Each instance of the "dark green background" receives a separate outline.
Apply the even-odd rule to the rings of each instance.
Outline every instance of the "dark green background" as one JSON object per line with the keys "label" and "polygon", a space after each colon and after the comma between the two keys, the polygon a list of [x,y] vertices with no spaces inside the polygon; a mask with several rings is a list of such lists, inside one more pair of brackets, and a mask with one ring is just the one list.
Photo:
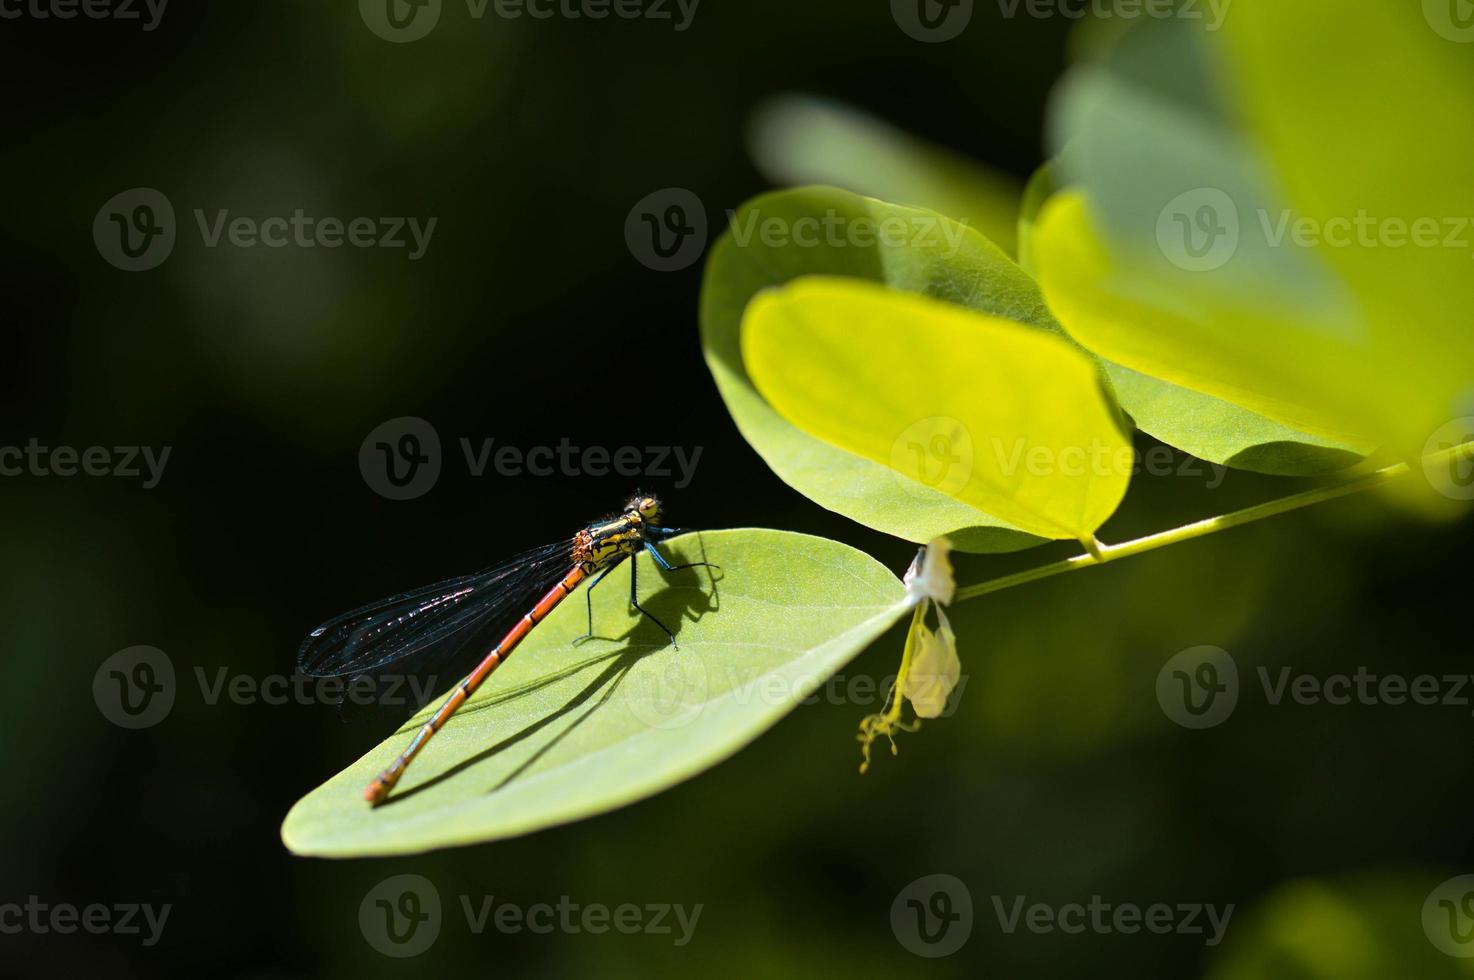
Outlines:
{"label": "dark green background", "polygon": [[[1217,957],[1198,937],[1003,934],[990,900],[1235,903],[1229,936],[1241,961],[1262,955],[1252,911],[1298,878],[1338,882],[1387,911],[1304,941],[1411,943],[1406,976],[1453,975],[1456,962],[1431,953],[1417,925],[1426,888],[1469,867],[1470,707],[1268,706],[1252,668],[1445,674],[1466,666],[1469,525],[1428,525],[1385,500],[1350,501],[961,606],[954,615],[968,682],[954,717],[929,724],[859,778],[853,731],[872,703],[806,706],[732,761],[656,799],[566,829],[419,858],[332,863],[289,857],[276,834],[290,804],[392,730],[393,719],[342,725],[330,707],[205,704],[193,673],[288,674],[303,634],[325,617],[375,596],[487,564],[605,512],[634,488],[621,478],[469,478],[454,440],[703,447],[692,486],[646,479],[685,527],[761,525],[836,536],[903,570],[912,549],[819,509],[780,483],[737,435],[700,358],[695,318],[701,267],[663,275],[638,264],[623,243],[626,212],[651,190],[681,185],[701,196],[712,220],[768,186],[746,156],[744,122],[764,97],[794,89],[838,97],[1022,178],[1039,162],[1046,95],[1063,66],[1068,20],[1006,19],[985,2],[960,40],[923,46],[901,33],[884,3],[704,0],[688,32],[644,21],[475,21],[453,0],[426,41],[392,46],[367,31],[353,2],[175,3],[154,32],[115,22],[0,20],[5,154],[3,444],[173,446],[158,489],[119,479],[14,477],[0,480],[5,517],[0,901],[173,903],[162,943],[145,951],[134,937],[0,936],[0,973],[54,976],[726,975],[1199,976]],[[439,227],[421,262],[390,250],[202,249],[188,212],[196,206],[245,214],[436,215]],[[664,936],[471,935],[457,912],[461,893],[516,903],[703,903],[695,940],[679,950]],[[103,263],[91,241],[92,216],[110,196],[137,185],[162,189],[180,214],[180,244],[162,268],[130,276]],[[1165,718],[1153,695],[1158,669],[1174,653],[1203,643],[1230,649],[1246,682],[1238,712],[1211,732],[1187,732]],[[446,473],[428,496],[398,504],[372,494],[357,471],[358,444],[380,422],[407,414],[430,419],[446,444]],[[372,952],[357,927],[361,897],[383,877],[413,870],[437,883],[448,918],[432,951],[401,963]],[[1115,541],[1284,493],[1299,484],[1236,474],[1214,491],[1199,477],[1143,477],[1102,538]],[[113,652],[138,643],[166,650],[182,682],[172,715],[149,731],[120,731],[101,717],[90,695],[93,672]],[[913,879],[941,871],[967,882],[977,919],[962,951],[935,962],[910,955],[891,934],[891,900]],[[1050,549],[1017,557],[959,559],[964,584],[1067,553]],[[856,660],[851,676],[886,677],[899,659],[899,631]],[[1318,976],[1267,953],[1266,973],[1224,966],[1226,976]],[[580,364],[607,367],[609,379],[590,386]]]}

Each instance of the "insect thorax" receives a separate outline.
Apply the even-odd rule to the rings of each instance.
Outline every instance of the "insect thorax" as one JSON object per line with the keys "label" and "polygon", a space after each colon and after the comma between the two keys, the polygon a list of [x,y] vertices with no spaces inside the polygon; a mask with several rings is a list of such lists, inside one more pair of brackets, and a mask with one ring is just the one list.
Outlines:
{"label": "insect thorax", "polygon": [[643,541],[642,523],[637,516],[625,515],[615,520],[579,531],[573,542],[573,560],[591,573],[607,567],[621,558],[636,553]]}

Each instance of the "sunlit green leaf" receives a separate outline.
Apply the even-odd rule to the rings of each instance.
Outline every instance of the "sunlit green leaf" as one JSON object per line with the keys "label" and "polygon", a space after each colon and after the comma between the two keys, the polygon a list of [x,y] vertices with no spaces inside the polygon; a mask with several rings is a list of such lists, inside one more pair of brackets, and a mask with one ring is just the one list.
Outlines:
{"label": "sunlit green leaf", "polygon": [[1095,363],[1066,340],[1036,329],[858,280],[813,277],[761,294],[749,307],[743,326],[743,358],[760,392],[781,415],[806,432],[937,489],[1039,537],[1086,540],[1113,513],[1125,493],[1133,464],[1131,445],[1113,405],[1104,394]]}
{"label": "sunlit green leaf", "polygon": [[987,552],[1017,550],[1042,541],[923,483],[907,480],[891,469],[806,434],[779,416],[754,389],[741,357],[738,331],[748,303],[760,291],[806,275],[840,275],[882,283],[1045,329],[1058,331],[1033,280],[979,233],[928,211],[894,206],[832,188],[803,188],[758,196],[736,212],[729,230],[714,247],[708,261],[701,302],[701,332],[707,362],[728,409],[742,434],[780,478],[819,504],[878,530],[920,543],[950,532],[960,550]]}
{"label": "sunlit green leaf", "polygon": [[[1175,251],[1172,206],[1194,219],[1203,206],[1219,207],[1227,199],[1246,212],[1271,208],[1275,201],[1261,165],[1231,128],[1213,81],[1209,51],[1201,30],[1188,19],[1139,22],[1099,49],[1093,60],[1072,72],[1056,93],[1051,128],[1063,156],[1052,169],[1053,183],[1081,187],[1093,205],[1094,228],[1079,219],[1069,234],[1085,240],[1075,252],[1055,248],[1055,265],[1046,271],[1031,253],[1032,270],[1045,282],[1057,315],[1071,310],[1067,329],[1102,356],[1122,405],[1143,430],[1202,459],[1265,472],[1289,474],[1317,473],[1350,465],[1371,448],[1368,440],[1311,434],[1262,413],[1269,400],[1250,399],[1257,411],[1229,399],[1230,385],[1214,383],[1203,389],[1171,337],[1177,333],[1191,337],[1200,324],[1183,322],[1214,316],[1249,331],[1256,323],[1235,324],[1234,308],[1207,310],[1223,294],[1252,321],[1256,309],[1280,310],[1282,320],[1327,320],[1346,305],[1332,277],[1313,258],[1243,235],[1221,268],[1206,269],[1220,257],[1210,252],[1196,265],[1191,254]],[[1124,321],[1102,331],[1089,297],[1100,292],[1121,293],[1147,322]],[[1092,278],[1098,267],[1071,265],[1081,253],[1112,258],[1109,281]],[[1142,345],[1155,355],[1137,359],[1118,335],[1153,333]],[[1208,368],[1215,378],[1255,374],[1223,359]],[[1038,216],[1027,209],[1022,219],[1031,237]],[[1205,272],[1213,272],[1213,289],[1204,289]],[[1338,419],[1330,428],[1344,431],[1349,424]],[[1312,414],[1328,414],[1323,404]]]}
{"label": "sunlit green leaf", "polygon": [[1474,384],[1474,287],[1468,274],[1470,249],[1411,240],[1415,224],[1443,229],[1474,210],[1474,191],[1464,175],[1474,117],[1474,89],[1467,51],[1439,36],[1426,17],[1433,5],[1244,0],[1216,33],[1191,17],[1139,23],[1066,79],[1055,100],[1052,141],[1065,152],[1070,182],[1084,187],[1092,211],[1055,211],[1056,244],[1076,239],[1058,258],[1087,260],[1083,276],[1065,265],[1041,271],[1052,306],[1078,340],[1110,360],[1226,401],[1352,450],[1383,442],[1402,453],[1419,453],[1430,431],[1464,409]]}
{"label": "sunlit green leaf", "polygon": [[1336,440],[1310,435],[1219,398],[1111,363],[1103,362],[1118,399],[1139,429],[1198,458],[1236,468],[1274,475],[1313,475],[1347,468],[1360,462],[1372,447],[1354,447]]}
{"label": "sunlit green leaf", "polygon": [[[1279,475],[1320,474],[1353,465],[1373,448],[1306,433],[1219,397],[1100,358],[1118,400],[1136,426],[1156,438],[1201,459],[1238,468]],[[1079,212],[1074,226],[1066,227],[1056,213],[1045,253],[1047,268],[1035,269],[1057,308],[1079,335],[1118,353],[1122,350],[1102,335],[1115,324],[1102,328],[1095,319],[1106,314],[1094,298],[1103,285],[1094,277],[1100,267],[1082,259],[1082,255],[1103,256],[1103,249]],[[1171,310],[1142,308],[1120,314],[1139,318],[1126,322],[1125,327],[1141,330],[1151,318],[1170,319]],[[1165,358],[1146,360],[1152,369],[1186,381],[1178,366]],[[1033,243],[1033,223],[1021,224],[1021,239]]]}
{"label": "sunlit green leaf", "polygon": [[1348,396],[1375,404],[1404,451],[1419,450],[1430,431],[1474,405],[1474,185],[1468,164],[1474,157],[1474,61],[1468,45],[1467,4],[1461,0],[1391,3],[1374,0],[1245,0],[1236,3],[1222,36],[1235,103],[1283,189],[1296,219],[1317,229],[1313,251],[1339,274],[1358,302],[1366,325],[1362,344],[1372,376],[1368,387],[1356,388],[1359,378],[1347,376]]}
{"label": "sunlit green leaf", "polygon": [[[1342,401],[1331,378],[1304,379],[1296,360],[1319,357],[1328,374],[1355,358],[1347,345],[1329,345],[1308,334],[1293,311],[1266,309],[1244,292],[1220,293],[1203,281],[1160,275],[1145,261],[1123,253],[1110,254],[1101,240],[1082,192],[1068,191],[1055,196],[1045,207],[1033,239],[1043,289],[1057,315],[1073,336],[1093,352],[1127,368],[1245,408],[1288,429],[1316,436],[1323,446],[1365,446],[1367,429],[1355,427],[1365,414],[1336,411]],[[1254,338],[1265,350],[1278,350],[1280,357],[1262,358],[1246,338]]]}
{"label": "sunlit green leaf", "polygon": [[1019,214],[1017,235],[1019,264],[1029,274],[1037,277],[1038,273],[1032,252],[1032,234],[1039,214],[1047,200],[1059,190],[1059,175],[1056,164],[1051,161],[1040,166],[1031,177],[1022,196]]}
{"label": "sunlit green leaf", "polygon": [[297,854],[339,857],[406,853],[504,838],[593,815],[648,797],[716,764],[759,736],[905,613],[903,585],[889,570],[859,551],[829,540],[791,533],[748,529],[685,535],[664,546],[673,562],[710,561],[721,567],[661,573],[645,554],[638,557],[641,604],[677,632],[679,649],[672,648],[658,628],[630,609],[624,567],[593,594],[594,638],[575,647],[571,641],[586,629],[582,591],[558,607],[425,748],[385,805],[372,809],[362,798],[363,787],[403,749],[411,731],[433,711],[433,704],[368,754],[299,801],[282,825],[283,841]]}

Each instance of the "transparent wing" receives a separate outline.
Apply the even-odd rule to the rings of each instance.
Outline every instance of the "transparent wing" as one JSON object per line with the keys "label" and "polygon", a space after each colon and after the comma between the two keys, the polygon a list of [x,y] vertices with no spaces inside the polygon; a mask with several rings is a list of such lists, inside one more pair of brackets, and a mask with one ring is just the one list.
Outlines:
{"label": "transparent wing", "polygon": [[383,673],[391,668],[405,674],[447,669],[464,657],[481,656],[571,568],[570,548],[566,541],[529,551],[489,570],[436,583],[410,592],[393,595],[330,620],[310,633],[298,651],[298,673],[316,677],[353,677]]}

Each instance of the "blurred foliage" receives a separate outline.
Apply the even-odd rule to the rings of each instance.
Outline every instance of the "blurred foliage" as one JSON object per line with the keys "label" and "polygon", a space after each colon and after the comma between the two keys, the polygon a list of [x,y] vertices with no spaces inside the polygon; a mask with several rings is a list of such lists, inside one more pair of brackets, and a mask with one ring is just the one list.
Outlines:
{"label": "blurred foliage", "polygon": [[1207,980],[1379,980],[1386,977],[1435,978],[1466,978],[1474,974],[1474,960],[1447,955],[1431,942],[1424,922],[1406,913],[1420,906],[1439,886],[1438,878],[1409,869],[1400,872],[1370,871],[1326,879],[1289,882],[1264,898],[1206,974]]}
{"label": "blurred foliage", "polygon": [[752,157],[774,183],[795,185],[814,184],[831,185],[899,204],[922,207],[963,221],[1011,255],[1016,250],[1015,227],[1021,190],[1017,180],[940,147],[929,145],[856,109],[810,97],[790,94],[761,105],[755,113],[749,130]]}
{"label": "blurred foliage", "polygon": [[[1438,427],[1467,412],[1470,389],[1468,247],[1440,235],[1473,211],[1460,163],[1474,111],[1467,82],[1468,63],[1414,4],[1392,11],[1382,4],[1340,4],[1245,0],[1219,31],[1187,17],[1144,23],[1071,73],[1060,88],[1052,129],[1062,168],[1081,189],[1045,206],[1032,243],[1048,301],[1068,330],[1089,348],[1132,369],[1219,399],[1346,448],[1384,445],[1403,458],[1420,454]],[[1336,35],[1305,44],[1307,28],[1335,23]],[[1400,134],[1415,128],[1437,131],[1440,139],[1411,141]],[[1410,230],[1431,224],[1434,239],[1411,245]]]}

